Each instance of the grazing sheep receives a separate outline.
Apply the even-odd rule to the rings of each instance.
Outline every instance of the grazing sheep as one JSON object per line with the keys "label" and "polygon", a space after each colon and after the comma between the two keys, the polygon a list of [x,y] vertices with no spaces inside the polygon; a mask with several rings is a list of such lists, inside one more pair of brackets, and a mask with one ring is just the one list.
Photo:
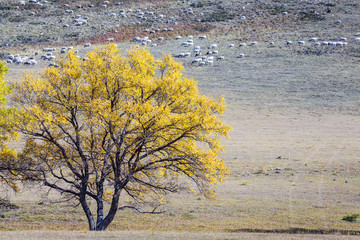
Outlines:
{"label": "grazing sheep", "polygon": [[232,48],[236,45],[233,44],[230,44],[229,43],[228,48]]}
{"label": "grazing sheep", "polygon": [[180,54],[175,54],[174,57],[177,58],[181,58],[185,57],[185,53],[178,53]]}
{"label": "grazing sheep", "polygon": [[177,37],[176,35],[174,39],[177,40],[181,39],[182,38],[179,34]]}
{"label": "grazing sheep", "polygon": [[240,42],[239,47],[243,47],[247,45],[246,43],[241,43]]}
{"label": "grazing sheep", "polygon": [[224,60],[226,58],[223,56],[219,56],[215,59],[218,60]]}
{"label": "grazing sheep", "polygon": [[250,46],[254,46],[258,44],[256,43],[258,42],[255,41],[251,42],[248,44]]}
{"label": "grazing sheep", "polygon": [[199,36],[199,39],[206,39],[207,38],[206,35],[201,35],[203,36]]}
{"label": "grazing sheep", "polygon": [[189,45],[189,43],[187,42],[183,42],[182,41],[181,46],[188,47]]}
{"label": "grazing sheep", "polygon": [[199,63],[203,60],[201,58],[197,58],[193,60],[192,60],[191,64],[192,62],[192,64]]}
{"label": "grazing sheep", "polygon": [[56,48],[45,48],[44,47],[43,52],[49,52],[56,51]]}
{"label": "grazing sheep", "polygon": [[305,45],[305,42],[303,41],[298,41],[297,44],[300,45]]}
{"label": "grazing sheep", "polygon": [[200,53],[200,49],[193,49],[193,53],[195,54],[199,54]]}
{"label": "grazing sheep", "polygon": [[91,45],[91,43],[85,43],[84,46],[84,48],[90,47]]}
{"label": "grazing sheep", "polygon": [[318,38],[317,37],[313,37],[309,39],[309,42],[317,42],[318,40]]}
{"label": "grazing sheep", "polygon": [[286,44],[287,46],[292,45],[292,41],[286,41]]}
{"label": "grazing sheep", "polygon": [[236,57],[238,58],[242,58],[246,55],[243,54],[240,54]]}
{"label": "grazing sheep", "polygon": [[211,44],[209,47],[209,49],[214,49],[218,47],[218,45],[216,44]]}

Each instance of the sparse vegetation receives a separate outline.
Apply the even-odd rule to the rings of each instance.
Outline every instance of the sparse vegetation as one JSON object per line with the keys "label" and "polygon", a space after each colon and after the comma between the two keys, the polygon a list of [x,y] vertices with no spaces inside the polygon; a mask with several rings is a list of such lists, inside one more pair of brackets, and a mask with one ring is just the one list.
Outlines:
{"label": "sparse vegetation", "polygon": [[309,10],[311,11],[304,11],[300,12],[299,17],[300,20],[303,21],[321,21],[325,19],[325,16],[321,15],[321,14],[314,10]]}
{"label": "sparse vegetation", "polygon": [[[0,210],[10,210],[17,209],[20,207],[15,204],[11,203],[8,199],[0,198]],[[4,218],[3,216],[2,218]]]}

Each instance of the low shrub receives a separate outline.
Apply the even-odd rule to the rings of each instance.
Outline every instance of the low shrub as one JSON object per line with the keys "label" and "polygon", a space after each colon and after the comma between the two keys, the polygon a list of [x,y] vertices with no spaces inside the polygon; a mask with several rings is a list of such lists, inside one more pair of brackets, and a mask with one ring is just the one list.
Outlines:
{"label": "low shrub", "polygon": [[358,214],[354,214],[350,215],[347,215],[342,218],[342,220],[352,222],[356,222],[359,220],[357,219],[360,215]]}

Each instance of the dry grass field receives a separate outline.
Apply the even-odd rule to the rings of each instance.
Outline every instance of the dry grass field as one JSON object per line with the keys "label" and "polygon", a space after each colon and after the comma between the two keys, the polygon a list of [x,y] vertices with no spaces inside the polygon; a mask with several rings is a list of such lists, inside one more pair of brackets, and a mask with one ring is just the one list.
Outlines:
{"label": "dry grass field", "polygon": [[[360,222],[349,222],[341,220],[344,216],[359,213],[360,195],[360,81],[360,45],[355,40],[355,32],[360,32],[359,7],[356,1],[273,1],[241,1],[228,13],[234,16],[232,21],[217,21],[198,24],[210,24],[213,28],[206,33],[182,30],[188,24],[186,16],[179,15],[179,34],[194,34],[194,45],[199,45],[205,52],[210,44],[217,43],[219,54],[225,56],[224,60],[216,61],[211,65],[199,66],[191,63],[193,57],[179,58],[184,64],[186,74],[198,81],[200,91],[207,95],[216,96],[224,95],[227,102],[227,110],[223,119],[233,127],[228,139],[224,139],[225,151],[222,155],[232,174],[217,189],[218,197],[211,201],[187,192],[168,196],[165,204],[159,208],[162,214],[142,214],[129,209],[120,211],[106,233],[89,233],[85,216],[80,208],[64,203],[58,203],[56,192],[45,198],[46,189],[39,186],[26,186],[23,192],[16,194],[6,189],[1,190],[1,195],[19,207],[15,209],[0,209],[0,221],[1,239],[56,239],[208,239],[355,239],[351,234],[360,235]],[[156,57],[166,53],[176,54],[191,51],[193,47],[186,48],[179,46],[184,40],[173,40],[173,35],[169,35],[168,39],[149,49]],[[9,82],[20,81],[23,70],[38,72],[49,63],[39,59],[36,66],[9,65],[9,74],[5,77]],[[149,2],[147,6],[168,9],[182,9],[192,3],[187,1],[155,1]],[[31,54],[42,47],[32,43],[3,48],[0,52]],[[346,37],[348,45],[343,47],[315,46],[307,40],[312,37],[317,37],[323,41],[337,41],[341,37]],[[75,46],[80,55],[97,46],[97,41],[91,47]],[[116,43],[125,51],[130,46],[138,43],[125,41]],[[255,46],[238,47],[240,42],[258,41]],[[204,11],[213,12],[215,7],[208,3]],[[224,1],[224,11],[230,8],[231,1]],[[312,11],[320,11],[321,20],[310,18],[318,16]],[[242,25],[240,17],[244,13],[248,18]],[[205,33],[208,38],[201,40],[196,37]],[[304,46],[297,45],[296,41],[306,41]],[[240,6],[245,6],[248,11],[241,13]],[[288,15],[282,16],[283,7],[288,11]],[[293,45],[285,46],[287,40],[293,41]],[[245,54],[243,58],[236,58],[241,53]],[[310,19],[299,20],[302,15]],[[227,48],[232,42],[235,48]],[[64,45],[75,43],[65,41]],[[83,38],[78,42],[87,42]],[[125,206],[129,199],[124,199]],[[61,45],[55,41],[54,45]]]}

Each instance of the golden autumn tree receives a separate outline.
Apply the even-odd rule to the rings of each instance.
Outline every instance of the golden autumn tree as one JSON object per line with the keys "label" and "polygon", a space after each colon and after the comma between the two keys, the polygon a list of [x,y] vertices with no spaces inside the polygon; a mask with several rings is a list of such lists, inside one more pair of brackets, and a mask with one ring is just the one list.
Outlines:
{"label": "golden autumn tree", "polygon": [[[59,68],[49,67],[39,76],[25,75],[23,81],[17,85],[13,99],[20,112],[16,128],[25,136],[26,144],[24,156],[36,163],[36,167],[42,174],[37,180],[49,187],[77,200],[86,214],[90,230],[105,230],[112,221],[121,204],[120,197],[123,193],[138,201],[159,198],[169,192],[175,192],[184,187],[195,187],[203,195],[210,197],[214,195],[214,186],[228,174],[228,170],[218,155],[221,150],[220,138],[228,134],[229,127],[218,119],[224,111],[224,100],[211,98],[200,94],[195,81],[187,78],[183,75],[183,66],[168,55],[156,60],[147,49],[139,48],[131,48],[124,57],[116,46],[113,44],[87,53],[85,62],[71,51],[58,62]],[[96,203],[93,210],[89,205],[90,201]]]}

